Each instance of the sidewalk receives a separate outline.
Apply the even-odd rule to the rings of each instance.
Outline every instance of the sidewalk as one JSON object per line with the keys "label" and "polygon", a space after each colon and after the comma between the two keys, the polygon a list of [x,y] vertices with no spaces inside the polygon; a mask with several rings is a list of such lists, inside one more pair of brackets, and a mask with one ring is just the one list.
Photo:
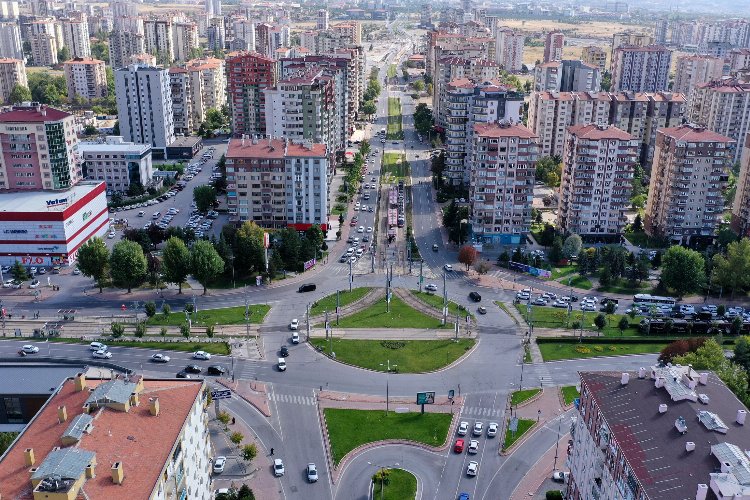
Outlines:
{"label": "sidewalk", "polygon": [[[527,419],[536,421],[533,427],[512,446],[505,454],[509,454],[520,447],[537,431],[566,410],[562,405],[560,400],[558,387],[548,387],[543,389],[541,394],[529,402],[516,406],[511,409],[511,414],[521,419]],[[504,425],[505,433],[507,431],[508,422],[506,418]],[[509,393],[507,406],[511,397]],[[528,389],[533,388],[533,385],[525,388]]]}
{"label": "sidewalk", "polygon": [[[509,500],[526,500],[540,498],[545,498],[545,491],[540,491],[540,489],[548,480],[551,477],[553,470],[556,445],[552,445],[537,462],[530,467],[511,495]],[[557,466],[557,470],[562,470],[567,456],[567,446],[570,435],[567,433],[561,436],[557,444],[558,453]],[[565,485],[557,482],[555,488],[565,491]]]}

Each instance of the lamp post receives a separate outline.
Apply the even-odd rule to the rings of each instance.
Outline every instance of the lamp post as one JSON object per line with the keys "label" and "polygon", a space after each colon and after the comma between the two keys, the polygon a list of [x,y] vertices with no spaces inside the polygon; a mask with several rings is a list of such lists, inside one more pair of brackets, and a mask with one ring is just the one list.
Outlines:
{"label": "lamp post", "polygon": [[[556,465],[558,457],[558,453],[560,437],[560,427],[563,415],[559,415],[558,418],[557,440],[556,442],[555,453],[553,468],[553,471],[557,470]],[[560,411],[558,408],[558,412]]]}
{"label": "lamp post", "polygon": [[[391,369],[390,361],[388,359],[386,364],[380,363],[380,366],[386,366],[387,370],[386,375],[386,414],[388,414],[389,410],[389,374],[391,370]],[[395,368],[399,365],[392,365],[393,368]]]}
{"label": "lamp post", "polygon": [[398,468],[400,464],[395,462],[392,466],[378,465],[368,461],[367,464],[376,467],[381,473],[380,481],[381,483],[381,487],[380,496],[381,500],[383,499],[384,490],[385,482],[385,478],[382,471],[392,468]]}

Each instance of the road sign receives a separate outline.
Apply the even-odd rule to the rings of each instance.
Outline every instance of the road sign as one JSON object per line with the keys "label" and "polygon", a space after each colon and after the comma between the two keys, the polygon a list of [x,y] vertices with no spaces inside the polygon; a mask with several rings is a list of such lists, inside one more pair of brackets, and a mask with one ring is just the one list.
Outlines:
{"label": "road sign", "polygon": [[453,400],[455,395],[455,390],[452,389],[448,391],[448,398],[449,400]]}
{"label": "road sign", "polygon": [[509,425],[509,430],[514,433],[517,432],[518,426],[518,419],[517,417],[513,417],[510,422]]}
{"label": "road sign", "polygon": [[417,393],[417,399],[416,404],[434,404],[435,398],[435,391],[429,392],[421,392]]}
{"label": "road sign", "polygon": [[215,390],[211,392],[212,399],[216,400],[221,399],[227,399],[231,398],[231,390]]}

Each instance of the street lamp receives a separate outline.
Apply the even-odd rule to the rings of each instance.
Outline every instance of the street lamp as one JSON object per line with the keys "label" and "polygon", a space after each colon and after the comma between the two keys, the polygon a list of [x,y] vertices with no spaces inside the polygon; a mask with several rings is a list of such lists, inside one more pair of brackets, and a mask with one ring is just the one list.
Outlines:
{"label": "street lamp", "polygon": [[382,471],[392,468],[398,468],[400,464],[395,462],[392,466],[381,465],[377,465],[373,463],[368,461],[368,465],[374,466],[381,472],[380,481],[381,482],[380,495],[381,500],[383,499],[384,492],[385,480],[384,474],[382,474]]}
{"label": "street lamp", "polygon": [[390,365],[390,359],[389,361],[388,359],[386,364],[380,363],[380,366],[386,366],[387,370],[386,375],[386,414],[388,414],[389,410],[389,374],[391,370],[391,367],[395,368],[399,365]]}

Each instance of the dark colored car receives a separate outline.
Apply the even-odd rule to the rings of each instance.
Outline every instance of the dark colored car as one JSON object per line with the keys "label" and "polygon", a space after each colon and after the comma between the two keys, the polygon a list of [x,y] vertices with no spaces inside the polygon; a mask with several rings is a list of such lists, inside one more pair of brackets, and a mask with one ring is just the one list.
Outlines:
{"label": "dark colored car", "polygon": [[218,365],[212,365],[207,368],[207,373],[210,375],[223,375],[227,373],[227,369],[222,366]]}
{"label": "dark colored car", "polygon": [[481,295],[477,292],[472,292],[469,294],[469,298],[473,301],[476,302],[480,302],[481,300]]}
{"label": "dark colored car", "polygon": [[304,284],[299,287],[298,292],[299,293],[314,291],[316,290],[316,285],[311,283],[307,283],[309,284]]}
{"label": "dark colored car", "polygon": [[181,371],[176,374],[176,378],[190,378],[190,377],[184,370],[182,371]]}
{"label": "dark colored car", "polygon": [[437,244],[433,244],[432,246],[432,250],[436,252],[440,249],[439,248]]}
{"label": "dark colored car", "polygon": [[289,351],[287,346],[282,346],[280,349],[279,353],[281,357],[286,357],[289,355]]}
{"label": "dark colored car", "polygon": [[184,371],[188,373],[199,373],[203,370],[200,366],[194,365],[189,365],[185,367]]}

